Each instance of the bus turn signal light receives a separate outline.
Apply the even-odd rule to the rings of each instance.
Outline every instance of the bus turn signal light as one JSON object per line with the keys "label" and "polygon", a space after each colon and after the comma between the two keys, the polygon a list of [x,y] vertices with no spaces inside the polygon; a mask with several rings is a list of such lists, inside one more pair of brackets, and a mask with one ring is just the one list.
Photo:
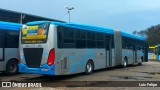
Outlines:
{"label": "bus turn signal light", "polygon": [[49,53],[48,60],[47,64],[50,66],[54,64],[55,56],[55,50],[53,49],[51,49]]}

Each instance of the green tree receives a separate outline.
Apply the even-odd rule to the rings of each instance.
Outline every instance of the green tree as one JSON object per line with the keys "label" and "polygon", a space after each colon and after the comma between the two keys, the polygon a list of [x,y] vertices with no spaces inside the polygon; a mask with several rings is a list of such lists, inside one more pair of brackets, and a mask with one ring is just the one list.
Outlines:
{"label": "green tree", "polygon": [[133,34],[141,36],[147,39],[147,41],[150,46],[160,44],[160,23],[159,25],[153,26],[150,27],[145,30],[138,31],[134,31],[132,32]]}

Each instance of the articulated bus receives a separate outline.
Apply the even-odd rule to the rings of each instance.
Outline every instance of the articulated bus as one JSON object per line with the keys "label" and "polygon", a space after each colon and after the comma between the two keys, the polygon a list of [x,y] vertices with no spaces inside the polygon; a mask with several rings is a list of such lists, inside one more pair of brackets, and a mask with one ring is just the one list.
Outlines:
{"label": "articulated bus", "polygon": [[3,72],[7,74],[16,74],[18,70],[18,53],[19,37],[19,31],[22,26],[22,24],[12,23],[8,22],[4,22],[0,21],[0,72]]}
{"label": "articulated bus", "polygon": [[109,67],[113,67],[118,65],[122,65],[125,67],[130,64],[137,64],[141,65],[144,61],[148,62],[148,46],[146,41],[143,37],[137,36],[120,31],[115,31],[112,29],[94,26],[80,24],[72,23],[53,22],[45,21],[36,21],[34,22],[29,22],[24,25],[21,31],[20,37],[19,54],[20,58],[19,67],[19,72],[24,73],[40,74],[47,75],[66,75],[84,72],[87,74],[89,74],[96,70]]}
{"label": "articulated bus", "polygon": [[153,46],[149,46],[148,53],[148,59],[152,60],[156,60],[156,57],[157,45]]}

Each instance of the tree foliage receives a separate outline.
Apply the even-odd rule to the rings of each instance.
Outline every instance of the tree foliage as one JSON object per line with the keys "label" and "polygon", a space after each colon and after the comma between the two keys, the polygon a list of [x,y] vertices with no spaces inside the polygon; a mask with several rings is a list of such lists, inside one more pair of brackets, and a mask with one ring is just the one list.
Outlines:
{"label": "tree foliage", "polygon": [[159,25],[153,26],[150,27],[145,30],[138,31],[134,31],[132,32],[133,34],[141,36],[147,39],[147,41],[150,46],[160,44],[160,23]]}

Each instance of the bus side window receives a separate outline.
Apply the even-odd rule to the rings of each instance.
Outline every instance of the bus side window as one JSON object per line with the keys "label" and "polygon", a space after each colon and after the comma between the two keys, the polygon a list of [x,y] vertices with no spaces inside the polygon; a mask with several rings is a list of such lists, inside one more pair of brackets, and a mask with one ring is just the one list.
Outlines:
{"label": "bus side window", "polygon": [[86,40],[87,35],[86,37],[86,31],[78,30],[77,28],[76,33],[76,38],[75,39],[76,41],[75,45],[76,43],[76,48],[86,48],[86,43],[87,45]]}
{"label": "bus side window", "polygon": [[8,48],[18,48],[18,42],[16,41],[19,41],[19,35],[18,31],[6,31],[5,36],[6,40],[5,38],[5,47]]}
{"label": "bus side window", "polygon": [[60,31],[58,31],[58,42],[61,42],[62,40],[62,35]]}
{"label": "bus side window", "polygon": [[62,39],[63,39],[62,35],[63,29],[62,31],[63,27],[59,26],[57,28],[57,38],[58,48],[63,48],[63,46]]}
{"label": "bus side window", "polygon": [[80,34],[80,30],[76,30],[76,39],[80,39],[81,35]]}
{"label": "bus side window", "polygon": [[[104,40],[105,35],[101,33],[96,33],[96,40],[97,48],[104,48],[105,46],[103,45],[105,45],[104,41],[105,39]],[[106,45],[108,45],[110,44],[108,43],[106,43]],[[107,39],[108,39],[108,38],[107,37]],[[108,40],[108,42],[109,42],[109,41]],[[106,46],[106,47],[107,47],[108,46]]]}
{"label": "bus side window", "polygon": [[127,45],[127,40],[124,36],[122,39],[122,47],[123,49],[127,49],[128,48]]}
{"label": "bus side window", "polygon": [[87,48],[95,48],[96,46],[95,36],[95,32],[92,32],[88,31],[87,34]]}
{"label": "bus side window", "polygon": [[67,28],[63,29],[64,31],[63,36],[64,36],[63,40],[63,44],[64,46],[62,47],[67,48],[75,48],[75,38],[74,40],[75,36],[75,32],[73,28]]}
{"label": "bus side window", "polygon": [[74,32],[73,28],[70,28],[59,26],[58,27],[57,35],[58,34],[57,36],[58,48],[75,48],[75,38],[74,40],[75,36],[75,30]]}

